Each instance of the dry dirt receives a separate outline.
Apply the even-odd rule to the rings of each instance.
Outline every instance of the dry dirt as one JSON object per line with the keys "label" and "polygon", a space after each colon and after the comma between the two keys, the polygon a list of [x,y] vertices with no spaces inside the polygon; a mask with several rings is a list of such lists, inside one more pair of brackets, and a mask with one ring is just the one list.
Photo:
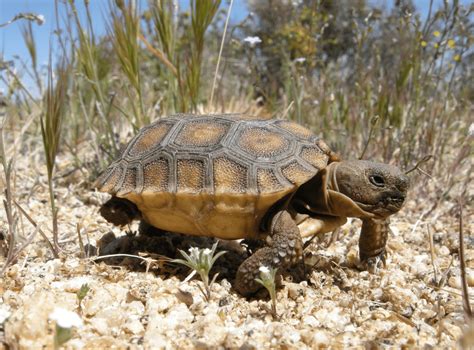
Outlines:
{"label": "dry dirt", "polygon": [[[352,220],[340,230],[338,239],[330,244],[331,236],[327,235],[312,243],[306,250],[307,280],[301,281],[290,273],[277,293],[277,320],[267,311],[271,303],[265,293],[248,300],[236,294],[232,287],[232,275],[245,254],[238,244],[230,243],[222,244],[220,248],[231,252],[219,259],[212,273],[219,272],[220,276],[212,288],[211,299],[208,303],[200,292],[200,279],[185,280],[189,270],[151,259],[160,259],[159,254],[176,254],[174,248],[192,245],[212,245],[210,240],[187,240],[180,237],[142,238],[130,236],[122,238],[121,253],[135,254],[142,249],[149,252],[140,254],[147,259],[130,258],[105,261],[82,256],[78,239],[78,228],[84,243],[97,246],[100,238],[112,230],[117,237],[126,234],[104,222],[98,213],[99,205],[108,197],[90,190],[89,174],[74,169],[73,159],[61,155],[56,174],[56,198],[59,209],[59,228],[62,251],[60,259],[53,259],[48,247],[39,234],[23,251],[0,279],[0,348],[52,349],[55,324],[49,317],[56,306],[76,312],[84,324],[74,332],[66,347],[74,349],[139,348],[232,348],[251,349],[274,348],[384,348],[399,347],[432,348],[454,348],[464,344],[474,346],[474,325],[468,326],[463,309],[458,251],[459,243],[459,208],[456,201],[457,187],[428,214],[444,182],[440,179],[427,180],[422,186],[423,177],[418,177],[404,209],[392,219],[392,233],[389,240],[387,266],[374,274],[358,270],[357,246],[359,222]],[[38,145],[15,159],[14,197],[42,229],[50,234],[51,219],[44,162],[41,158],[42,150]],[[473,206],[465,205],[463,210],[467,273],[472,305],[474,294],[474,269]],[[34,227],[21,215],[17,231],[22,239],[35,232]],[[79,307],[76,292],[86,283],[91,288]],[[5,234],[8,229],[3,209],[0,213],[0,233]],[[472,186],[469,191],[464,198],[472,198]],[[430,232],[434,249],[430,250]],[[6,261],[0,256],[0,268]]]}

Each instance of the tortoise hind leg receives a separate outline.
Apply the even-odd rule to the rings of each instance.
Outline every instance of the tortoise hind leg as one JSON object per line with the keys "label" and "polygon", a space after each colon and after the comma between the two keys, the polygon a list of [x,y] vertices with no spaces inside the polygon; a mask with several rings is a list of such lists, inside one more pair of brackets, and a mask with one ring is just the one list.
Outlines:
{"label": "tortoise hind leg", "polygon": [[117,226],[123,226],[128,224],[132,222],[133,220],[141,218],[141,213],[136,205],[130,201],[124,198],[119,198],[114,196],[101,206],[100,210],[100,214],[109,222]]}
{"label": "tortoise hind leg", "polygon": [[241,295],[248,296],[252,294],[264,287],[254,280],[259,277],[259,268],[263,266],[283,269],[289,266],[297,263],[302,256],[302,241],[299,230],[296,224],[289,213],[285,210],[279,212],[273,217],[269,235],[267,239],[267,246],[260,249],[242,263],[239,267],[236,275],[235,288]]}

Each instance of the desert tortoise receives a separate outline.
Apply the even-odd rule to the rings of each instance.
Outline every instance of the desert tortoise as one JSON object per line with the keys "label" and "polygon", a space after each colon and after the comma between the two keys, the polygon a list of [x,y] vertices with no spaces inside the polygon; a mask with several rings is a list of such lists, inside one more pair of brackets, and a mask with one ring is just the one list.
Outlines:
{"label": "desert tortoise", "polygon": [[331,231],[345,223],[347,217],[361,218],[363,222],[359,244],[361,260],[373,265],[383,259],[388,232],[388,217],[401,209],[409,184],[408,178],[395,166],[365,161],[341,161],[320,138],[301,125],[285,120],[259,120],[240,114],[220,114],[216,115],[175,115],[161,119],[143,128],[128,144],[118,159],[111,164],[97,180],[95,185],[100,191],[110,193],[113,197],[101,207],[101,215],[114,225],[125,225],[135,219],[140,219],[157,228],[179,233],[228,239],[264,239],[265,245],[242,263],[237,272],[235,287],[243,295],[250,295],[261,287],[255,280],[261,266],[280,268],[294,264],[302,257],[302,238]]}

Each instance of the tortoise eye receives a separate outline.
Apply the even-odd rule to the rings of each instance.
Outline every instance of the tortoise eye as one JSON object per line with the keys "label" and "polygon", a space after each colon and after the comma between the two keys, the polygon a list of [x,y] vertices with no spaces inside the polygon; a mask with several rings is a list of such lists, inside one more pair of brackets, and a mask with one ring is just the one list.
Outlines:
{"label": "tortoise eye", "polygon": [[383,177],[379,175],[371,175],[369,178],[370,182],[374,185],[378,187],[384,187],[385,185],[385,181]]}

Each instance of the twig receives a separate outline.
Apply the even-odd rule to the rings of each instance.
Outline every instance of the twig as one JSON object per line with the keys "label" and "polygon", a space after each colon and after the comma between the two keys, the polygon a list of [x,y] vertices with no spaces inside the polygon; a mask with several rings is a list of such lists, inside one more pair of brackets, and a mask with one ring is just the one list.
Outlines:
{"label": "twig", "polygon": [[44,239],[52,252],[55,258],[59,258],[58,252],[56,250],[46,235],[41,229],[39,226],[25,210],[14,200],[13,199],[14,204],[27,219],[38,231]]}
{"label": "twig", "polygon": [[463,207],[462,198],[459,201],[459,255],[460,263],[461,277],[463,297],[463,307],[464,311],[469,319],[473,317],[469,299],[469,293],[467,285],[466,276],[465,256],[464,249],[464,244],[463,221]]}
{"label": "twig", "polygon": [[78,240],[80,249],[80,257],[82,258],[86,257],[86,253],[82,239],[81,234],[81,225],[82,224],[78,223],[76,225],[76,231],[78,236]]}
{"label": "twig", "polygon": [[430,155],[427,155],[422,158],[422,159],[417,162],[415,166],[405,172],[405,174],[408,174],[412,172],[417,169],[420,171],[426,175],[430,177],[431,177],[430,175],[425,172],[421,169],[418,169],[419,167],[419,166],[428,161],[434,156]]}
{"label": "twig", "polygon": [[373,117],[370,122],[371,125],[367,141],[364,146],[364,148],[361,155],[360,154],[359,160],[363,159],[369,144],[373,136],[374,131],[376,126],[377,125],[380,118],[377,114],[376,116]]}
{"label": "twig", "polygon": [[436,255],[434,249],[434,245],[432,232],[431,231],[429,225],[427,225],[427,229],[429,237],[430,254],[434,272],[434,281],[436,286],[438,282],[438,267],[436,263]]}
{"label": "twig", "polygon": [[139,259],[144,261],[148,263],[148,260],[149,262],[150,258],[145,258],[137,255],[127,254],[108,254],[110,255],[106,255],[95,257],[88,258],[90,259],[88,260],[95,261],[109,258],[120,257],[126,257]]}
{"label": "twig", "polygon": [[294,105],[294,101],[295,100],[291,101],[287,108],[285,110],[282,114],[279,119],[285,119],[289,112],[293,106]]}
{"label": "twig", "polygon": [[448,266],[443,273],[441,277],[439,282],[437,283],[439,288],[442,288],[445,284],[449,273],[451,268],[454,261],[454,257],[452,256],[451,255],[451,259],[448,265]]}

